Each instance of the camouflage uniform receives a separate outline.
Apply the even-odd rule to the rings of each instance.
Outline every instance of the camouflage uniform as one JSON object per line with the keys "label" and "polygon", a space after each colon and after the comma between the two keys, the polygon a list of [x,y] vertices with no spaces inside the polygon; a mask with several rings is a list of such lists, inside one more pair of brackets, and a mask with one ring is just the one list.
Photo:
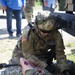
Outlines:
{"label": "camouflage uniform", "polygon": [[[68,65],[67,64],[66,57],[64,53],[64,48],[65,48],[64,46],[62,37],[58,30],[56,29],[55,28],[54,24],[56,24],[56,18],[49,18],[51,17],[45,18],[44,14],[43,16],[38,15],[41,17],[39,18],[38,16],[37,19],[38,19],[34,26],[35,29],[33,30],[28,26],[26,26],[21,37],[19,39],[15,48],[13,52],[12,58],[10,63],[19,63],[20,58],[23,57],[27,59],[28,59],[28,60],[31,64],[32,66],[41,67],[39,68],[44,69],[47,65],[48,64],[44,61],[42,61],[43,59],[38,58],[38,55],[44,52],[44,53],[48,51],[46,50],[49,50],[50,49],[48,45],[48,43],[55,43],[56,47],[55,45],[55,49],[56,51],[55,52],[58,65],[57,64],[58,68],[62,71],[61,72],[65,70],[65,69],[69,69]],[[47,36],[43,37],[42,36],[39,31],[39,27],[42,31],[43,29],[49,31],[50,29],[54,29],[50,31]],[[41,24],[40,25],[42,24],[42,26],[38,26],[37,24]],[[47,22],[49,23],[46,23]]]}
{"label": "camouflage uniform", "polygon": [[0,70],[0,75],[22,75],[22,72],[21,67],[17,66],[18,67],[12,67],[4,68]]}
{"label": "camouflage uniform", "polygon": [[30,70],[26,71],[26,74],[24,75],[53,75],[49,73],[49,72],[44,69],[36,68],[33,69],[35,70]]}
{"label": "camouflage uniform", "polygon": [[36,0],[26,0],[26,7],[24,11],[25,11],[25,16],[28,22],[31,21],[33,14],[33,7]]}
{"label": "camouflage uniform", "polygon": [[[0,75],[22,75],[22,71],[21,67],[17,66],[18,67],[11,67],[5,68],[1,70],[0,71]],[[42,75],[40,74],[45,75],[51,75],[47,70],[40,68],[35,68],[32,70],[27,70],[25,73],[25,75]]]}

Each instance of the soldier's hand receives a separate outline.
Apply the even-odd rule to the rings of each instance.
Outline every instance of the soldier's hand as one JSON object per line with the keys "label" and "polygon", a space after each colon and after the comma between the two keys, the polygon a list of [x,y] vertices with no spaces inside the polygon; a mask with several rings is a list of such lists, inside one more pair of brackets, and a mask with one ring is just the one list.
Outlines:
{"label": "soldier's hand", "polygon": [[33,68],[29,63],[27,60],[28,59],[20,58],[20,64],[22,67],[22,71],[23,75],[25,75],[25,72],[28,70],[33,69]]}
{"label": "soldier's hand", "polygon": [[23,12],[26,7],[26,6],[23,5],[22,8]]}

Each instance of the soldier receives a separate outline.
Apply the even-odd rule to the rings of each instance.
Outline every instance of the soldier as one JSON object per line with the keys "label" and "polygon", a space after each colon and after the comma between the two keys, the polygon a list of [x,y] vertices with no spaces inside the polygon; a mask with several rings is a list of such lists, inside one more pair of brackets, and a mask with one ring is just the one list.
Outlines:
{"label": "soldier", "polygon": [[[30,23],[28,26],[25,27],[25,28],[22,35],[19,39],[15,48],[12,55],[12,60],[11,58],[10,63],[17,63],[21,62],[19,61],[21,57],[26,58],[31,64],[32,65],[38,67],[42,68],[40,69],[45,69],[49,71],[49,73],[51,69],[50,67],[52,63],[53,58],[56,58],[58,64],[57,65],[61,73],[68,73],[66,72],[70,73],[69,71],[69,67],[67,63],[65,54],[64,53],[64,47],[65,49],[63,42],[62,36],[61,35],[57,29],[56,27],[57,21],[59,22],[60,20],[58,21],[58,18],[57,18],[53,16],[49,15],[46,12],[46,16],[45,14],[41,14],[37,15],[35,20],[34,27],[35,28],[31,27]],[[20,73],[22,71],[18,69],[21,69],[19,68],[15,67],[17,68],[12,69],[15,70],[19,71],[17,70],[19,70]],[[12,71],[10,71],[10,69],[8,70],[11,72],[7,72],[8,73],[12,73]],[[6,74],[4,75],[8,75],[10,74]],[[13,71],[13,73],[14,72],[16,71]],[[2,72],[5,73],[6,73],[6,72]],[[72,75],[71,73],[70,75]]]}
{"label": "soldier", "polygon": [[[58,65],[57,65],[60,70],[61,73],[64,72],[64,71],[69,69],[68,65],[67,64],[66,57],[64,53],[65,46],[64,48],[64,46],[62,37],[58,30],[57,31],[55,24],[56,26],[58,18],[55,17],[50,15],[50,16],[43,14],[45,15],[39,14],[40,15],[36,16],[35,25],[34,23],[34,28],[30,26],[32,25],[30,25],[26,26],[24,30],[22,35],[18,41],[17,45],[16,46],[14,51],[13,52],[12,58],[11,61],[13,63],[19,63],[19,61],[20,57],[24,57],[24,58],[28,59],[29,62],[33,62],[34,63],[42,68],[44,68],[48,70],[51,68],[49,67],[52,63],[53,58],[56,58]],[[59,19],[58,23],[60,21]],[[53,50],[50,49],[52,48]],[[46,60],[47,58],[47,62]],[[47,65],[48,63],[48,67]],[[51,52],[48,52],[49,51]]]}

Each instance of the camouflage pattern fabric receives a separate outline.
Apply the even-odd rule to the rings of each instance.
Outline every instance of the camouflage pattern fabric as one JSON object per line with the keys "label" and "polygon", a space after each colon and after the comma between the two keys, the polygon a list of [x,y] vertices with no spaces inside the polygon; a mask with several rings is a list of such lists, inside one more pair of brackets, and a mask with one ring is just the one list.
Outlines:
{"label": "camouflage pattern fabric", "polygon": [[25,16],[28,22],[30,22],[32,18],[33,14],[33,10],[34,4],[36,0],[26,0],[26,7],[24,11],[25,12]]}
{"label": "camouflage pattern fabric", "polygon": [[[46,31],[50,31],[56,28],[56,24],[55,26],[57,19],[57,18],[49,13],[45,12],[47,13],[40,13],[36,16],[36,20],[35,20],[37,25],[39,29]],[[49,15],[50,15],[50,16],[49,17]]]}
{"label": "camouflage pattern fabric", "polygon": [[1,70],[0,71],[0,75],[22,75],[22,71],[21,67],[17,67],[19,66],[16,67],[12,67],[4,68]]}
{"label": "camouflage pattern fabric", "polygon": [[30,70],[26,71],[26,74],[24,75],[53,75],[47,71],[48,70],[38,68],[34,68],[34,70]]}
{"label": "camouflage pattern fabric", "polygon": [[[22,75],[22,68],[18,66],[16,67],[11,67],[5,68],[1,70],[0,71],[0,75]],[[36,67],[38,68],[34,68],[33,70],[27,70],[25,73],[25,75],[53,75],[51,74],[46,70],[41,68]]]}

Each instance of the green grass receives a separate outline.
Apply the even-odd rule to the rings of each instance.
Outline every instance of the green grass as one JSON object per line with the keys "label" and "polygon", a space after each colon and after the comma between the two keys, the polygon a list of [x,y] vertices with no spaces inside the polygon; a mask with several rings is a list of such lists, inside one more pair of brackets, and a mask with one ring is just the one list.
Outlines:
{"label": "green grass", "polygon": [[39,0],[34,4],[37,6],[41,6],[41,4],[40,0]]}
{"label": "green grass", "polygon": [[69,43],[65,46],[68,47],[72,47],[72,45],[73,44]]}
{"label": "green grass", "polygon": [[67,59],[72,60],[75,64],[75,54],[70,54],[72,55],[67,55]]}
{"label": "green grass", "polygon": [[67,47],[74,47],[75,49],[75,41],[71,42],[68,43],[64,45]]}

